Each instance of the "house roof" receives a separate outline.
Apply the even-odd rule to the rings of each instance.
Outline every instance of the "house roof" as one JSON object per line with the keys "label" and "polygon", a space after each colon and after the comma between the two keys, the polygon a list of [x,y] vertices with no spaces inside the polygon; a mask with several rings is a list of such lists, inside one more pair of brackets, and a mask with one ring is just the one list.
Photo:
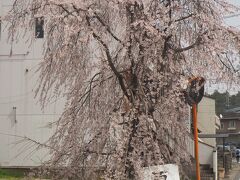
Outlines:
{"label": "house roof", "polygon": [[207,98],[214,100],[217,100],[215,98],[211,97],[209,96],[211,95],[205,94],[204,97]]}
{"label": "house roof", "polygon": [[222,118],[220,118],[220,120],[225,119],[240,119],[240,114],[238,113],[224,113],[223,115],[222,113]]}
{"label": "house roof", "polygon": [[239,115],[238,117],[227,117],[223,118],[225,117],[221,118],[221,122],[223,120],[240,120],[240,119]]}
{"label": "house roof", "polygon": [[221,120],[227,119],[225,120],[232,119],[240,119],[240,107],[234,107],[236,108],[226,109],[222,114],[223,118],[222,116]]}
{"label": "house roof", "polygon": [[239,113],[240,115],[240,107],[235,107],[237,108],[227,109],[225,111],[227,114],[228,112],[231,113],[231,112],[234,113]]}

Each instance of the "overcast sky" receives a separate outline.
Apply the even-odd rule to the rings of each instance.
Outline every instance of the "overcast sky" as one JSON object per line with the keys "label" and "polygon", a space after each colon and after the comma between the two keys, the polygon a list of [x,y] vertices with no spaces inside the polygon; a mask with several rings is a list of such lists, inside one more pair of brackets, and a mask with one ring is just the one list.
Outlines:
{"label": "overcast sky", "polygon": [[[229,25],[236,27],[240,27],[240,14],[239,15],[239,16],[228,18],[226,18],[226,23]],[[240,0],[229,0],[229,2],[235,5],[240,7]],[[238,12],[240,13],[240,11]]]}

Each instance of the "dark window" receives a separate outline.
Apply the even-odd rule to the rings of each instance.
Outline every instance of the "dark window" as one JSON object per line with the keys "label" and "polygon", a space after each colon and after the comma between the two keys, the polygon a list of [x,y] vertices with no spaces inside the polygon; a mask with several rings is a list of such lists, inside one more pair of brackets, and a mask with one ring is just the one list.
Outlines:
{"label": "dark window", "polygon": [[38,38],[44,38],[44,18],[42,17],[37,17],[39,18],[35,18],[35,37]]}

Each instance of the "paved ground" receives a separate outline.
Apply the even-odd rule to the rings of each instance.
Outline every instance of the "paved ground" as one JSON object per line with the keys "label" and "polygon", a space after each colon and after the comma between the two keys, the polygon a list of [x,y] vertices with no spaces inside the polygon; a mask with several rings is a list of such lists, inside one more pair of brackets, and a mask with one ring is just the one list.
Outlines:
{"label": "paved ground", "polygon": [[233,168],[230,173],[228,177],[227,177],[222,180],[240,180],[240,164],[234,163],[233,164]]}

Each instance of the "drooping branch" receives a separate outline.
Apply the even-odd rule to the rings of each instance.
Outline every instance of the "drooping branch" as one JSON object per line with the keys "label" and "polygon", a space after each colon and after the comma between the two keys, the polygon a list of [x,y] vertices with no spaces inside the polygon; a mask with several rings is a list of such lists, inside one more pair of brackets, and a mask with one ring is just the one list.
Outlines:
{"label": "drooping branch", "polygon": [[[104,47],[107,58],[107,59],[109,66],[113,72],[116,76],[119,82],[121,88],[125,96],[130,100],[130,96],[129,96],[123,80],[123,76],[119,73],[114,65],[113,60],[110,53],[109,49],[106,43],[102,40],[100,36],[95,33],[94,31],[94,29],[92,33],[94,38]],[[91,28],[91,25],[90,20],[88,16],[86,16],[86,20],[87,22],[89,27]]]}
{"label": "drooping branch", "polygon": [[192,49],[200,44],[202,40],[202,38],[203,37],[199,36],[194,43],[186,47],[173,49],[175,50],[175,52],[179,53],[190,50],[191,49]]}
{"label": "drooping branch", "polygon": [[120,43],[123,44],[121,40],[111,31],[109,26],[105,23],[104,22],[96,12],[94,12],[95,17],[98,19],[98,20],[106,29],[113,38]]}
{"label": "drooping branch", "polygon": [[225,55],[226,55],[226,58],[232,69],[235,73],[238,72],[233,65],[229,57],[228,56],[227,52]]}
{"label": "drooping branch", "polygon": [[174,21],[177,22],[182,21],[187,19],[195,15],[196,14],[192,13],[186,16],[184,16]]}

